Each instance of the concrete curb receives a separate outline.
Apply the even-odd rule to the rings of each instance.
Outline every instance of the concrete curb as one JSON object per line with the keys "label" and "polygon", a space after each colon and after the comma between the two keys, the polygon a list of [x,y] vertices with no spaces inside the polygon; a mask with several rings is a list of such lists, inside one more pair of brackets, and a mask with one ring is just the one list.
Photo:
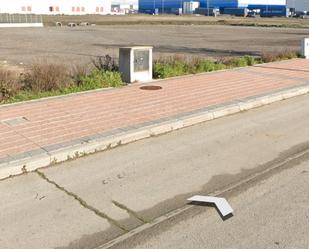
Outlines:
{"label": "concrete curb", "polygon": [[43,23],[0,23],[0,28],[23,28],[40,27],[44,27]]}
{"label": "concrete curb", "polygon": [[44,167],[97,152],[102,151],[149,137],[159,135],[190,126],[218,118],[248,110],[286,99],[302,95],[309,93],[309,84],[302,85],[278,90],[261,95],[249,97],[218,105],[212,106],[175,116],[118,129],[108,132],[92,135],[60,144],[51,145],[41,149],[7,157],[0,159],[0,179],[1,179],[31,171]]}

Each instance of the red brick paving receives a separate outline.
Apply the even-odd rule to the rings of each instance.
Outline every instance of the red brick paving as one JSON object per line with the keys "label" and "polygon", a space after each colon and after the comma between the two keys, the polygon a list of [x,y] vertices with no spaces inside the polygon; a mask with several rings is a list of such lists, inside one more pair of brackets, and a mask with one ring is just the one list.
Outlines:
{"label": "red brick paving", "polygon": [[[49,145],[60,143],[114,129],[167,117],[234,100],[303,84],[309,82],[309,60],[297,59],[293,60],[269,64],[237,70],[233,70],[165,80],[151,83],[157,85],[162,86],[163,90],[151,91],[140,90],[138,84],[118,89],[76,95],[60,98],[46,99],[42,101],[0,107],[0,157],[25,152]],[[29,122],[10,127],[1,121],[18,117],[26,117]]]}

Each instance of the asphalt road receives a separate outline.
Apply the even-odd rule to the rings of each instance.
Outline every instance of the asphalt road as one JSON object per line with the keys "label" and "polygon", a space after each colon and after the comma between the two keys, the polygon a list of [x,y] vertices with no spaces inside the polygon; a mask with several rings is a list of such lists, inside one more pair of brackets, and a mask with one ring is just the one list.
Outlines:
{"label": "asphalt road", "polygon": [[[249,111],[211,121],[164,135],[143,140],[134,143],[20,176],[0,181],[0,248],[39,248],[97,248],[114,239],[117,243],[113,248],[166,248],[273,248],[308,248],[308,193],[309,107],[309,94]],[[231,203],[235,210],[234,217],[223,222],[214,209],[207,207],[188,206],[186,199],[195,194],[211,194],[221,192]],[[184,210],[170,219],[166,219],[166,215],[176,210]],[[247,183],[243,182],[254,175],[258,176]],[[242,182],[245,183],[227,191],[223,191]],[[268,170],[267,175],[259,175]],[[161,218],[162,223],[156,223]]]}
{"label": "asphalt road", "polygon": [[254,186],[234,197],[232,192],[226,195],[234,210],[234,216],[224,221],[220,217],[214,208],[203,206],[187,212],[146,231],[131,239],[126,241],[120,245],[119,244],[113,248],[156,249],[227,249],[264,249],[268,248],[277,249],[281,248],[298,249],[307,249],[309,245],[309,153],[301,159],[302,163],[294,167],[294,163],[286,170],[261,181]]}

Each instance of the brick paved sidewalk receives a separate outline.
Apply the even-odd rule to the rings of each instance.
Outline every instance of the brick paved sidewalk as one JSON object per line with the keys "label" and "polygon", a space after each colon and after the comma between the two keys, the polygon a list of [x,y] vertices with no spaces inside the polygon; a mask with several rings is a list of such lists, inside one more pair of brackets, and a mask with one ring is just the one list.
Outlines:
{"label": "brick paved sidewalk", "polygon": [[42,152],[47,152],[59,144],[68,142],[88,136],[103,133],[117,129],[173,116],[210,106],[237,100],[299,85],[309,84],[309,60],[299,59],[292,60],[227,71],[211,73],[152,82],[151,84],[161,86],[162,90],[150,91],[140,89],[141,84],[115,89],[102,90],[94,92],[47,99],[12,105],[0,106],[0,161],[15,157],[21,153],[30,155]]}

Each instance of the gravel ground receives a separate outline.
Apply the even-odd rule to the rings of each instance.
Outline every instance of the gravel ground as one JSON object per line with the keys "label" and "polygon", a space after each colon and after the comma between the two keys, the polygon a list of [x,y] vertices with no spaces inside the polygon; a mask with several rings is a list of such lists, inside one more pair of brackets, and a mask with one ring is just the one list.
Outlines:
{"label": "gravel ground", "polygon": [[10,28],[1,30],[0,57],[0,61],[7,61],[11,64],[17,64],[21,63],[26,64],[39,60],[44,60],[69,64],[82,63],[89,63],[94,56],[109,54],[118,57],[118,48],[122,46],[133,45],[154,45],[155,58],[162,55],[181,54],[199,56],[219,57],[224,56],[258,55],[266,51],[295,50],[299,49],[301,38],[309,36],[309,29],[251,27],[247,27],[216,25],[104,25],[102,26],[96,26],[69,28],[65,27],[59,28],[55,27],[37,28]]}

